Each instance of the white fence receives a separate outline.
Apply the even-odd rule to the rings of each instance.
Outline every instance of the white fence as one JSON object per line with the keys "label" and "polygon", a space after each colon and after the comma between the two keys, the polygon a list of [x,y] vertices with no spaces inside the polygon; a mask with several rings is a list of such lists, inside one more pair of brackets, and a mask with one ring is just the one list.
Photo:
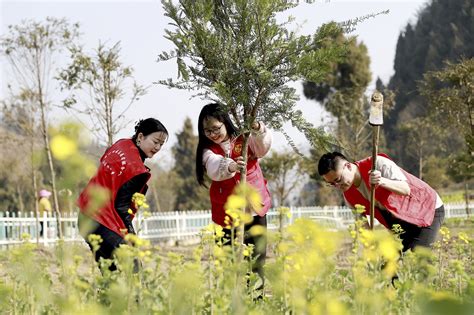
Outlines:
{"label": "white fence", "polygon": [[[211,223],[211,215],[209,210],[199,210],[201,211],[165,212],[152,213],[149,217],[144,218],[139,214],[133,222],[140,237],[156,241],[181,240],[196,237],[202,228]],[[5,212],[0,212],[0,246],[6,246],[21,243],[24,235],[29,234],[31,242],[37,242],[47,245],[57,241],[57,222],[55,217],[46,215],[38,220],[44,225],[43,235],[39,236],[40,227],[33,213],[21,213],[17,214]],[[327,227],[335,229],[343,229],[353,222],[354,218],[351,210],[345,207],[324,206],[326,207],[290,207],[290,217],[284,216],[282,222],[285,226],[292,223],[299,218],[309,218]],[[77,213],[66,213],[60,218],[64,241],[82,241],[77,228]],[[445,204],[446,218],[466,218],[465,203],[458,204]],[[280,225],[279,213],[272,209],[267,214],[268,229],[278,229]],[[471,214],[474,205],[470,203],[469,208]]]}

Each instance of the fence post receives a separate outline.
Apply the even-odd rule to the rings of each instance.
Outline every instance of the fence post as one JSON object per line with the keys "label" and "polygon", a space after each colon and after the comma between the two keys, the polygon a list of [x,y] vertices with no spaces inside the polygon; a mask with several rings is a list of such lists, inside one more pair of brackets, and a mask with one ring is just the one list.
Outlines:
{"label": "fence post", "polygon": [[[0,240],[5,239],[6,241],[6,234],[5,236],[6,227],[5,222],[4,220],[0,220]],[[0,218],[4,218],[5,216],[4,212],[0,212]]]}
{"label": "fence post", "polygon": [[149,216],[147,217],[149,218],[145,218],[141,221],[143,225],[143,235],[146,236],[148,235],[148,220],[146,219],[151,218],[151,212]]}
{"label": "fence post", "polygon": [[177,232],[177,240],[180,240],[181,238],[180,220],[180,216],[179,211],[175,211],[175,215],[176,219],[175,217]]}
{"label": "fence post", "polygon": [[[181,220],[182,224],[181,226],[183,237],[186,236],[188,228],[187,225],[187,214],[188,213],[184,212],[180,214],[181,216]],[[193,216],[191,212],[191,214],[191,219]]]}
{"label": "fence post", "polygon": [[[7,240],[11,238],[9,229],[11,222],[7,220],[6,222],[5,220],[5,239]],[[10,218],[10,214],[9,211],[6,211],[5,213],[5,217],[8,218]]]}
{"label": "fence post", "polygon": [[[19,228],[20,226],[20,220],[16,220],[18,221],[12,221],[12,235],[14,239],[19,240],[20,240]],[[19,213],[12,212],[13,218],[19,218]]]}
{"label": "fence post", "polygon": [[42,223],[43,228],[42,226],[43,245],[46,246],[47,244],[48,235],[49,233],[47,216],[48,212],[47,211],[43,211],[43,215],[41,219],[43,224]]}
{"label": "fence post", "polygon": [[[132,222],[132,227],[133,225],[135,229],[137,234],[136,235],[141,238],[142,236],[142,215],[141,211],[138,211],[136,214],[135,218]],[[135,224],[133,224],[133,221],[135,221]]]}
{"label": "fence post", "polygon": [[22,240],[22,236],[23,222],[22,223],[23,213],[20,211],[18,211],[18,227],[17,225],[18,229],[18,237],[17,237],[20,241]]}
{"label": "fence post", "polygon": [[450,218],[451,216],[451,208],[449,204],[445,204],[445,212],[446,210],[445,216],[446,218]]}

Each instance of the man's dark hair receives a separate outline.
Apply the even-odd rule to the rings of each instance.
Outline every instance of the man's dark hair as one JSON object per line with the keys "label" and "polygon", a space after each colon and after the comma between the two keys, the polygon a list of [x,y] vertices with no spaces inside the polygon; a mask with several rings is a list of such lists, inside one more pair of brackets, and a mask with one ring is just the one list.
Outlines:
{"label": "man's dark hair", "polygon": [[321,156],[318,163],[318,171],[319,175],[323,176],[331,171],[335,171],[338,161],[343,159],[347,161],[347,159],[342,153],[335,151],[331,153],[327,153]]}

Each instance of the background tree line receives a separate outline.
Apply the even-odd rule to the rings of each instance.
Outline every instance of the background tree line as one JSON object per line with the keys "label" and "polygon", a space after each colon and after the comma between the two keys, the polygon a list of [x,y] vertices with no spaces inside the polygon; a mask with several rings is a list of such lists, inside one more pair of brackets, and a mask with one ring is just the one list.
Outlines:
{"label": "background tree line", "polygon": [[[381,151],[389,154],[404,168],[428,182],[438,190],[447,191],[464,188],[466,198],[473,180],[473,161],[474,113],[472,102],[474,74],[473,64],[474,48],[473,22],[474,8],[472,1],[464,0],[432,0],[419,12],[417,21],[413,25],[409,23],[399,35],[394,62],[394,74],[386,85],[379,78],[375,81],[377,90],[382,91],[385,97],[383,136],[381,140]],[[355,39],[340,37],[335,40],[350,41],[350,50],[345,61],[333,65],[333,73],[321,84],[304,82],[305,97],[318,101],[334,117],[330,127],[340,141],[340,149],[353,159],[358,159],[370,155],[370,129],[367,125],[368,109],[367,86],[371,79],[369,68],[370,59],[363,43],[358,43]],[[322,190],[319,194],[319,201],[327,195],[323,187],[316,182],[309,185]],[[315,160],[322,153],[312,149],[312,156]],[[313,173],[313,178],[319,177]]]}
{"label": "background tree line", "polygon": [[[84,119],[86,115],[93,115],[96,122],[89,133],[109,144],[125,122],[125,111],[145,93],[148,87],[137,84],[133,77],[133,68],[121,63],[119,43],[109,46],[99,43],[97,50],[87,51],[81,47],[78,34],[79,26],[60,19],[50,19],[42,23],[28,21],[23,25],[10,28],[10,34],[3,37],[1,43],[2,57],[12,65],[15,81],[10,86],[10,97],[3,100],[0,133],[3,166],[0,172],[0,209],[13,211],[34,209],[36,191],[42,187],[57,190],[58,209],[69,210],[78,193],[85,185],[105,146],[95,142],[80,141],[78,151],[84,155],[61,161],[51,156],[48,142],[55,134],[64,133],[72,139],[87,139],[84,129],[68,122],[58,126],[47,119],[52,106],[60,107],[79,118]],[[473,4],[466,0],[433,0],[422,9],[415,24],[408,24],[399,36],[394,63],[394,74],[387,84],[377,79],[376,87],[384,93],[387,102],[381,150],[389,153],[406,169],[423,178],[438,189],[468,189],[472,181],[472,172],[474,116],[472,107],[474,39],[472,33]],[[343,47],[344,54],[325,63],[326,71],[319,74],[319,79],[303,81],[305,96],[318,102],[334,118],[325,127],[337,140],[333,148],[343,150],[350,158],[357,159],[370,154],[370,129],[367,124],[368,110],[367,88],[372,78],[369,68],[370,60],[366,45],[343,32],[329,32],[326,39],[319,42],[319,48]],[[194,176],[194,154],[197,140],[191,119],[183,121],[183,128],[176,132],[177,140],[172,149],[174,164],[169,170],[157,165],[150,165],[154,174],[147,196],[153,209],[164,211],[174,210],[209,209],[208,191],[197,185]],[[305,158],[291,150],[289,145],[289,151],[274,152],[262,160],[262,167],[268,179],[275,206],[290,205],[339,204],[343,201],[335,191],[323,185],[316,172],[316,163],[323,150],[314,145]],[[51,88],[62,89],[62,99],[52,99]],[[69,61],[59,66],[54,62],[60,54]],[[90,162],[84,165],[78,160],[87,156]],[[26,62],[29,67],[19,67],[20,62]],[[54,28],[57,32],[46,31]]]}

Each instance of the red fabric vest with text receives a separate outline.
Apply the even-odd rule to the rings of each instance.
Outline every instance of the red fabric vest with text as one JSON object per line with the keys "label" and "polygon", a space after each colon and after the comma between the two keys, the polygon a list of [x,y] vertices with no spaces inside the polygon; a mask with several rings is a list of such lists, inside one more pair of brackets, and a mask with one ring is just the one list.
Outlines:
{"label": "red fabric vest with text", "polygon": [[[100,160],[100,164],[96,174],[90,181],[79,197],[77,202],[80,208],[82,213],[92,218],[101,224],[123,237],[124,233],[127,229],[114,206],[116,195],[121,186],[134,177],[144,173],[148,174],[148,180],[150,177],[149,169],[145,166],[140,156],[139,150],[131,139],[121,139],[108,148]],[[96,205],[98,198],[94,197],[100,190],[109,195],[98,209]],[[131,202],[131,208],[133,212],[132,219],[136,211]],[[146,187],[146,183],[140,190],[142,193]],[[96,188],[105,188],[105,190],[101,189]],[[98,196],[102,199],[104,197]]]}
{"label": "red fabric vest with text", "polygon": [[[234,187],[240,182],[240,173],[236,173],[235,177],[221,181],[212,181],[210,188],[210,198],[212,210],[212,220],[218,225],[225,226],[224,221],[226,216],[224,207],[228,197],[232,194]],[[266,214],[271,206],[271,198],[262,172],[258,162],[258,158],[254,155],[250,148],[248,148],[247,174],[246,175],[247,183],[258,190],[260,194],[262,202],[262,207],[257,214],[263,216]],[[241,156],[243,139],[240,135],[231,146],[231,154],[230,158],[234,159]],[[227,155],[220,146],[214,143],[209,149],[214,153],[225,157]]]}
{"label": "red fabric vest with text", "polygon": [[[407,196],[399,195],[379,186],[375,190],[375,199],[387,209],[394,216],[404,221],[421,227],[425,227],[431,225],[435,214],[436,194],[435,190],[426,183],[411,174],[400,168],[407,179],[407,182],[410,188],[410,194]],[[356,203],[365,206],[366,211],[365,215],[370,215],[370,201],[363,197],[354,185],[344,193],[344,198],[354,207]],[[358,166],[362,179],[366,186],[370,188],[369,179],[369,170],[370,172],[373,158],[369,157],[365,159],[354,163]],[[380,223],[390,229],[383,217],[378,208],[375,208],[374,215]],[[378,155],[388,158],[384,153]]]}

